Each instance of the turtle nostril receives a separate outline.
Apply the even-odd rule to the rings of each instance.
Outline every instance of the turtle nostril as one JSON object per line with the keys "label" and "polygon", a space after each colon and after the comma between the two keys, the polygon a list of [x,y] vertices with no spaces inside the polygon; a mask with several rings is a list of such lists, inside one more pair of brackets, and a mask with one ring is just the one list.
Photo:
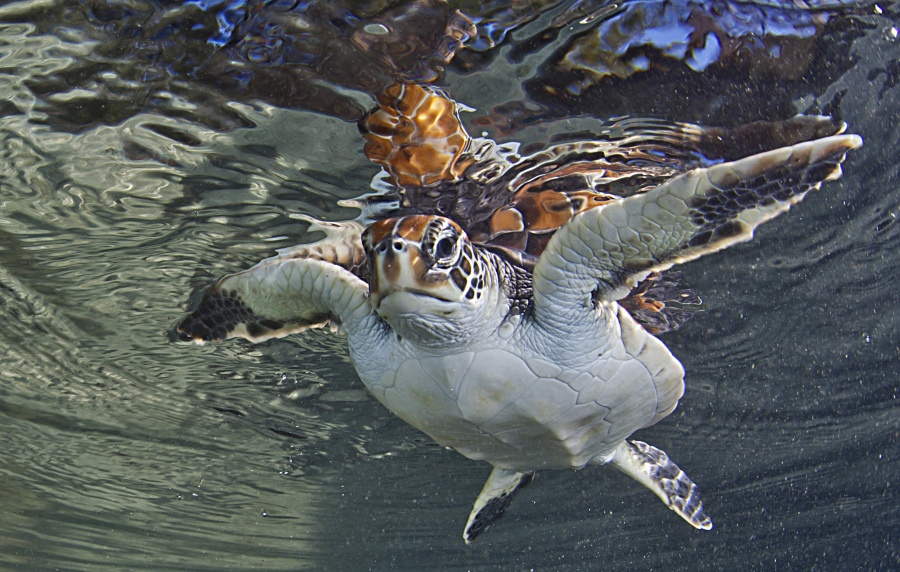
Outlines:
{"label": "turtle nostril", "polygon": [[394,250],[398,252],[402,252],[404,249],[404,245],[402,242],[398,241],[393,241],[393,246]]}
{"label": "turtle nostril", "polygon": [[378,245],[377,250],[378,252],[382,253],[386,252],[386,251],[388,247],[386,242],[383,242]]}

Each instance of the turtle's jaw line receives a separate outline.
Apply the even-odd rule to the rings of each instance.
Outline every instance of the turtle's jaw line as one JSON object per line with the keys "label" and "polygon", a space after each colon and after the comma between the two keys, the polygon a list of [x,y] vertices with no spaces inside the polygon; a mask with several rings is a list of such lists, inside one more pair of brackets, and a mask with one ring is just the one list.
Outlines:
{"label": "turtle's jaw line", "polygon": [[374,310],[384,319],[391,323],[392,327],[401,327],[397,320],[405,321],[409,320],[426,323],[434,319],[451,319],[459,314],[460,308],[458,303],[441,297],[429,292],[412,288],[394,288],[384,293],[373,303]]}
{"label": "turtle's jaw line", "polygon": [[394,294],[400,293],[404,293],[419,297],[425,297],[444,303],[450,303],[454,302],[431,292],[421,289],[397,286],[393,286],[379,293],[374,296],[375,302],[373,305],[377,311],[385,300]]}

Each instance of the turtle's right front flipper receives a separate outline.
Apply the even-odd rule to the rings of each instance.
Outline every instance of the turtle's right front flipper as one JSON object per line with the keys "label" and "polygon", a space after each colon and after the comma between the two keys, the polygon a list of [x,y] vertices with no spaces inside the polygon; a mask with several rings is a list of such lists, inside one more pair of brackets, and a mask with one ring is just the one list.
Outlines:
{"label": "turtle's right front flipper", "polygon": [[224,277],[205,293],[196,309],[183,319],[177,329],[179,338],[186,341],[204,342],[239,337],[255,342],[329,325],[333,327],[346,326],[374,314],[368,302],[368,285],[347,269],[324,260],[299,257],[295,251],[287,251],[279,255],[265,260],[248,270]]}

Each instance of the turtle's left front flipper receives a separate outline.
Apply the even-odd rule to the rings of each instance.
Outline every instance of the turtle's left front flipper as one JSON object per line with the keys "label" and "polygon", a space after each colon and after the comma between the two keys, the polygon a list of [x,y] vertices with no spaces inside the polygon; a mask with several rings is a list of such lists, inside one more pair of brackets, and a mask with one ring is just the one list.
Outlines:
{"label": "turtle's left front flipper", "polygon": [[224,277],[204,293],[196,309],[183,319],[177,328],[179,338],[186,341],[204,342],[239,337],[255,342],[281,337],[315,327],[330,326],[334,328],[351,325],[374,314],[368,302],[368,285],[359,277],[366,259],[359,236],[363,228],[356,223],[320,223],[313,221],[312,229],[326,232],[326,238],[314,243],[281,250],[278,255],[264,260],[248,270]]}
{"label": "turtle's left front flipper", "polygon": [[611,301],[623,298],[650,272],[658,272],[751,238],[756,227],[784,212],[825,181],[837,179],[841,174],[840,165],[848,151],[862,145],[862,139],[855,135],[835,135],[688,172],[646,192],[581,213],[555,234],[535,267],[534,284],[536,318],[549,323],[568,319],[565,307],[580,312],[592,295],[602,300]]}
{"label": "turtle's left front flipper", "polygon": [[534,479],[534,473],[525,473],[509,470],[494,468],[477,499],[470,515],[464,531],[464,539],[466,543],[470,543],[494,522],[501,517],[517,492],[529,484]]}

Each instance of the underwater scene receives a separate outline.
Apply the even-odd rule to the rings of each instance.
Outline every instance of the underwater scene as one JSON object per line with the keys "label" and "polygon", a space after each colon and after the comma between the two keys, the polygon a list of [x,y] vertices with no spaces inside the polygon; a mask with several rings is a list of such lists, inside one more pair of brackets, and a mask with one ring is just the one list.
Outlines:
{"label": "underwater scene", "polygon": [[473,2],[468,0],[27,0],[0,7],[0,570],[892,570],[900,568],[900,140],[900,7],[893,2],[830,0],[554,0]]}

